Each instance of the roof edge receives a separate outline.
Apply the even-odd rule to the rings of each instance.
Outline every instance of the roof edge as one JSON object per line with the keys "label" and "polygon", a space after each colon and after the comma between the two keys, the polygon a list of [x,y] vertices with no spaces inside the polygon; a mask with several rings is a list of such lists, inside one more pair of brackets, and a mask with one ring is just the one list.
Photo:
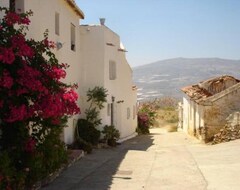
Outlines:
{"label": "roof edge", "polygon": [[70,0],[65,0],[73,9],[77,14],[79,16],[80,16],[81,19],[84,19],[85,17],[84,13],[83,12],[77,5],[75,2],[76,1]]}
{"label": "roof edge", "polygon": [[234,85],[221,92],[210,97],[205,98],[204,100],[200,100],[198,103],[203,105],[207,104],[205,105],[209,105],[210,102],[214,102],[223,97],[240,88],[240,83],[238,83]]}

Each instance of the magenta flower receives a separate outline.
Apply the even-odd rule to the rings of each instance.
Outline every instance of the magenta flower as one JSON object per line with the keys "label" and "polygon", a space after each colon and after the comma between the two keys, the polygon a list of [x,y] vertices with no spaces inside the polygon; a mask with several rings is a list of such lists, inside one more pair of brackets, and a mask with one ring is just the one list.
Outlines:
{"label": "magenta flower", "polygon": [[12,48],[0,48],[0,61],[2,61],[4,63],[8,64],[12,64],[15,59],[15,56],[13,52]]}
{"label": "magenta flower", "polygon": [[0,77],[0,88],[1,86],[6,88],[9,89],[11,88],[13,84],[13,80],[11,76],[10,77],[10,73],[6,70],[4,70],[3,73],[2,77]]}
{"label": "magenta flower", "polygon": [[5,122],[12,123],[17,121],[21,121],[24,120],[27,115],[27,110],[25,105],[20,105],[22,106],[10,106],[9,110],[10,108],[10,110],[8,114],[5,119]]}
{"label": "magenta flower", "polygon": [[25,145],[25,151],[29,153],[33,153],[36,147],[36,140],[32,138],[28,139],[28,140]]}

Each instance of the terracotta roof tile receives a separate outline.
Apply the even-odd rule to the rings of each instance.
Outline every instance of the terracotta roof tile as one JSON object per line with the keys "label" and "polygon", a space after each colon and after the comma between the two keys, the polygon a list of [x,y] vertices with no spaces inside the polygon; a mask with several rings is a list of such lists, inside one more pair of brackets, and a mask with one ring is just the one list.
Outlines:
{"label": "terracotta roof tile", "polygon": [[195,85],[187,86],[181,89],[184,93],[185,93],[194,101],[198,103],[206,98],[213,96],[223,91],[236,84],[240,82],[240,80],[237,79],[231,76],[225,75],[223,76],[217,77],[203,81]]}

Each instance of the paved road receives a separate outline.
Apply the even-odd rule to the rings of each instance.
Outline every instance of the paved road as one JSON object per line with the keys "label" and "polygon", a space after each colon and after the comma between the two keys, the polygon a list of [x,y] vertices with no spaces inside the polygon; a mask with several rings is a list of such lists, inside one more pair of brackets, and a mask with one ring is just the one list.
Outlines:
{"label": "paved road", "polygon": [[63,172],[55,181],[42,190],[136,190],[229,190],[240,190],[240,140],[213,146],[203,145],[193,138],[181,132],[167,133],[160,129],[152,129],[150,135],[136,137],[124,143],[116,148],[96,150],[90,155],[85,156],[71,167]]}

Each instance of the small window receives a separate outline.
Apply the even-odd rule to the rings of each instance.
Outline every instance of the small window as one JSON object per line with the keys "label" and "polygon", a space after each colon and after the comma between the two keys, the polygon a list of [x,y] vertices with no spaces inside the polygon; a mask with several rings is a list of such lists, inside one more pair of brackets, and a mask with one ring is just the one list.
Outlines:
{"label": "small window", "polygon": [[111,116],[111,104],[109,103],[107,107],[107,115],[110,116]]}
{"label": "small window", "polygon": [[136,113],[136,106],[133,105],[133,119],[135,119]]}
{"label": "small window", "polygon": [[115,80],[116,78],[116,62],[112,61],[110,61],[109,64],[109,79],[111,80]]}
{"label": "small window", "polygon": [[59,27],[60,19],[59,21],[60,17],[59,19],[59,13],[56,12],[55,15],[55,34],[58,35],[60,34],[59,29],[60,25]]}
{"label": "small window", "polygon": [[131,118],[130,117],[130,108],[127,108],[127,119]]}
{"label": "small window", "polygon": [[75,37],[76,34],[75,29],[75,25],[71,24],[71,50],[74,51],[76,50],[76,42],[75,44],[76,38],[75,40],[76,36]]}

